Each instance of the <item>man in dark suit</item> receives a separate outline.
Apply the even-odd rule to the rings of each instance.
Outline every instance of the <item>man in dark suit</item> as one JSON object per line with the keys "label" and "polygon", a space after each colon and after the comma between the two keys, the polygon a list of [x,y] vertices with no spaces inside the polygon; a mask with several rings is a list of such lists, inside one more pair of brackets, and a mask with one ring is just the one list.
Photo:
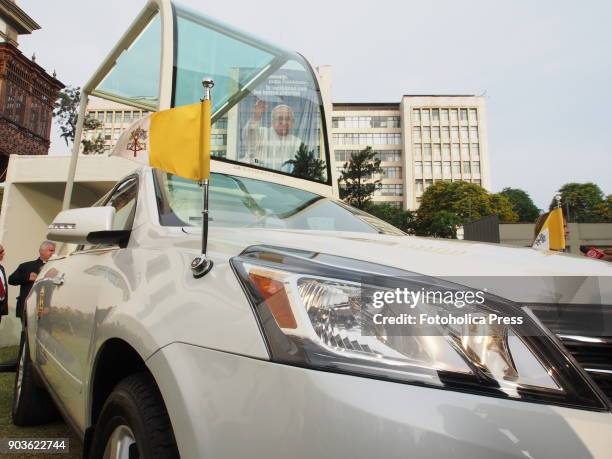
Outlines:
{"label": "man in dark suit", "polygon": [[[3,315],[8,315],[8,285],[5,271],[3,266],[0,264],[0,322]],[[0,262],[3,260],[5,252],[4,247],[0,244]]]}
{"label": "man in dark suit", "polygon": [[40,245],[39,252],[39,257],[35,260],[23,263],[9,276],[9,285],[20,285],[20,292],[17,298],[16,311],[16,316],[21,318],[26,299],[41,269],[44,265],[55,252],[55,243],[50,241],[45,241]]}

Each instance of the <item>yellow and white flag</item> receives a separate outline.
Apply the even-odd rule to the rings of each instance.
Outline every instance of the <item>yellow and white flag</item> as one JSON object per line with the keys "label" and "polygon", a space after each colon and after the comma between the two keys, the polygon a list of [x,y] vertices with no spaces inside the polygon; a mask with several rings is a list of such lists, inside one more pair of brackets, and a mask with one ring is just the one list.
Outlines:
{"label": "yellow and white flag", "polygon": [[205,100],[200,103],[175,108],[153,113],[132,124],[120,137],[110,155],[126,158],[191,180],[203,180],[208,178],[210,174],[210,143],[211,121],[211,100]]}
{"label": "yellow and white flag", "polygon": [[564,222],[562,210],[561,208],[556,208],[549,213],[539,233],[534,240],[532,247],[538,250],[564,250],[566,246]]}

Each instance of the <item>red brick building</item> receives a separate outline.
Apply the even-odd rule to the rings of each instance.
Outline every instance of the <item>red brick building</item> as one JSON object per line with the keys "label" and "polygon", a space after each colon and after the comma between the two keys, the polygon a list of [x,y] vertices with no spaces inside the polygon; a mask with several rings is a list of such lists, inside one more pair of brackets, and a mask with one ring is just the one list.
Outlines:
{"label": "red brick building", "polygon": [[40,65],[24,56],[17,48],[17,35],[28,34],[41,27],[11,0],[0,0],[0,181],[4,180],[10,154],[26,155],[46,155],[49,149],[53,106],[59,91],[65,86],[53,76],[49,75]]}

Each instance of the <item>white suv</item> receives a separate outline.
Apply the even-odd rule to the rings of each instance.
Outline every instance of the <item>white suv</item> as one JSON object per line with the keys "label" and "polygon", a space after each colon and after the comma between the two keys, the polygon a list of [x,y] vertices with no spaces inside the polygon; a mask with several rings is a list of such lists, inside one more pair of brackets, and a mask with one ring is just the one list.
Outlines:
{"label": "white suv", "polygon": [[[56,408],[84,440],[87,457],[273,458],[534,457],[610,457],[610,392],[600,370],[587,374],[568,350],[578,343],[577,359],[588,349],[599,349],[610,367],[610,342],[605,337],[563,333],[563,327],[574,326],[550,316],[560,303],[582,316],[609,322],[610,268],[606,263],[528,249],[411,237],[366,214],[315,193],[237,174],[212,174],[209,254],[215,266],[205,277],[194,278],[189,263],[199,253],[201,192],[196,184],[146,167],[118,183],[97,207],[67,211],[56,218],[49,237],[80,244],[71,254],[49,261],[40,274],[27,303],[25,339],[21,346],[13,410],[15,424],[30,425],[50,420]],[[521,316],[522,327],[502,323],[473,333],[448,325],[436,325],[436,334],[409,333],[373,318],[380,309],[368,299],[371,292],[393,292],[402,287],[415,291],[479,289],[475,284],[495,275],[536,279],[529,288],[511,290],[499,277],[487,287],[483,303],[464,307],[473,315]],[[435,301],[421,301],[414,305],[422,314],[440,310]],[[548,320],[564,344],[542,324]]]}

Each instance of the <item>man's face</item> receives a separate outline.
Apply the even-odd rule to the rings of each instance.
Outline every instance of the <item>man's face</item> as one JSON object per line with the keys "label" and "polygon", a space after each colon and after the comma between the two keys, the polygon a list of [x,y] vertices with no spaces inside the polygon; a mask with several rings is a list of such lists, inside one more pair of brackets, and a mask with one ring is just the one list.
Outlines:
{"label": "man's face", "polygon": [[281,108],[274,110],[272,114],[272,126],[279,137],[287,136],[293,127],[293,114],[289,108],[281,107]]}
{"label": "man's face", "polygon": [[46,262],[55,252],[55,246],[51,245],[46,245],[39,249],[39,254],[41,259]]}

